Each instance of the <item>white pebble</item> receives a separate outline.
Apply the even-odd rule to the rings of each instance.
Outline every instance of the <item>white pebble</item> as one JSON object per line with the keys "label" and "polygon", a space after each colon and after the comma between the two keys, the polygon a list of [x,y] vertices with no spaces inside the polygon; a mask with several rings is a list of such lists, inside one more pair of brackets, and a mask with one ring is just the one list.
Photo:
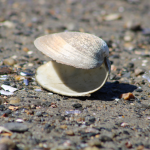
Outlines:
{"label": "white pebble", "polygon": [[1,86],[5,91],[14,92],[19,89],[6,85],[2,84],[4,85],[1,85]]}

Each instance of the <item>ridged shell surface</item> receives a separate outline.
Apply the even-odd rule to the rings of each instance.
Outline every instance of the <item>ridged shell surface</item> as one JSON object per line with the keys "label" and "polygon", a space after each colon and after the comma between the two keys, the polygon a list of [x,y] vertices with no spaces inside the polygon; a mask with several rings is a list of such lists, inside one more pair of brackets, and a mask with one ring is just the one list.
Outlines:
{"label": "ridged shell surface", "polygon": [[34,42],[36,48],[57,62],[60,63],[78,68],[86,69],[90,69],[95,68],[101,66],[104,61],[105,58],[109,56],[109,51],[106,43],[100,38],[94,35],[86,33],[74,32],[63,32],[61,33],[57,33],[49,35],[47,35],[37,38]]}

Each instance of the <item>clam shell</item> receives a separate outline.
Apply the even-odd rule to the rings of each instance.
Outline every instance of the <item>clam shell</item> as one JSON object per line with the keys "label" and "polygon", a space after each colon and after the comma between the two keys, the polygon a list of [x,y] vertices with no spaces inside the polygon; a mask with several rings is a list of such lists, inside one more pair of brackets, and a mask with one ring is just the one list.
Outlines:
{"label": "clam shell", "polygon": [[74,32],[64,32],[60,33],[57,33],[49,35],[47,35],[37,38],[34,42],[36,48],[57,62],[78,68],[86,69],[90,69],[98,67],[102,65],[104,61],[105,57],[109,57],[109,50],[106,43],[100,38],[94,35],[86,33]]}
{"label": "clam shell", "polygon": [[62,95],[71,96],[85,96],[96,91],[102,87],[106,81],[108,77],[109,73],[107,65],[108,64],[104,61],[102,65],[99,67],[92,69],[83,69],[77,68],[59,63],[58,63],[54,61],[50,61],[45,64],[39,67],[36,72],[36,79],[39,84],[44,88],[51,91]]}

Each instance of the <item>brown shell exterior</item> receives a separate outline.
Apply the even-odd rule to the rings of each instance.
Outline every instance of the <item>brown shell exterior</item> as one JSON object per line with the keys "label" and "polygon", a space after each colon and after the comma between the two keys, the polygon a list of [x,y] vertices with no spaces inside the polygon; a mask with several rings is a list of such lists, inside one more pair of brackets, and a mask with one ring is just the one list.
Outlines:
{"label": "brown shell exterior", "polygon": [[60,33],[57,33],[49,35],[47,35],[37,38],[34,42],[36,48],[57,62],[60,63],[76,67],[76,68],[89,69],[95,68],[101,66],[104,61],[105,57],[108,57],[109,53],[109,51],[106,43],[100,38],[94,35],[86,33],[74,32],[64,32]]}

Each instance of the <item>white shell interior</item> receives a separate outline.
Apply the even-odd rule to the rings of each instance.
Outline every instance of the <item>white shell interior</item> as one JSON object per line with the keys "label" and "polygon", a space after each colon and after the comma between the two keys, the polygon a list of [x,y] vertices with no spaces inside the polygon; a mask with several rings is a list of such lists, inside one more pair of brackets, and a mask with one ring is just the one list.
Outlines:
{"label": "white shell interior", "polygon": [[62,95],[71,96],[85,96],[96,91],[102,87],[106,81],[108,77],[109,73],[108,69],[105,64],[104,62],[100,67],[92,69],[81,69],[70,66],[65,65],[63,64],[57,63],[54,61],[49,61],[49,62],[41,66],[37,69],[36,75],[36,79],[39,84],[44,88],[51,91]]}

